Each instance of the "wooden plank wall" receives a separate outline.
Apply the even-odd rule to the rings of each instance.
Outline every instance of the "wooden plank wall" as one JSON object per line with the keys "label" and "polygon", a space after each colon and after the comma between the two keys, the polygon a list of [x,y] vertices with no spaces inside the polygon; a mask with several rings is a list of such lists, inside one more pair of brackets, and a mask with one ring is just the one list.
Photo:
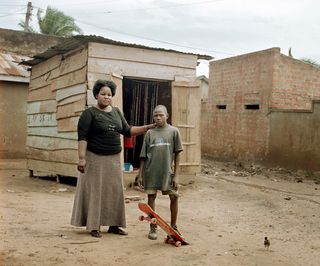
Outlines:
{"label": "wooden plank wall", "polygon": [[26,148],[27,154],[28,169],[33,171],[34,175],[38,176],[45,175],[56,175],[77,176],[76,164],[78,160],[77,149],[77,123],[81,112],[85,109],[87,94],[87,48],[82,48],[68,55],[63,56],[56,56],[41,63],[33,67],[29,88],[27,112],[28,129],[27,144]]}
{"label": "wooden plank wall", "polygon": [[97,74],[116,73],[124,77],[130,77],[165,80],[174,80],[175,76],[192,77],[196,77],[197,56],[195,55],[185,54],[173,52],[154,50],[130,47],[95,43],[89,43],[88,48],[88,70],[89,74]]}

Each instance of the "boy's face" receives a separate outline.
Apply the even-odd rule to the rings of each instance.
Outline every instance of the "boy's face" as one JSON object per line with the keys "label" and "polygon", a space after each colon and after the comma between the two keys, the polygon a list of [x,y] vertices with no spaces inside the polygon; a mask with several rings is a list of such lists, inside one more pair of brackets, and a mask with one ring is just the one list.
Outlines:
{"label": "boy's face", "polygon": [[167,113],[163,110],[162,109],[158,109],[154,111],[153,116],[154,122],[156,123],[157,127],[164,127],[162,126],[166,125],[168,117]]}

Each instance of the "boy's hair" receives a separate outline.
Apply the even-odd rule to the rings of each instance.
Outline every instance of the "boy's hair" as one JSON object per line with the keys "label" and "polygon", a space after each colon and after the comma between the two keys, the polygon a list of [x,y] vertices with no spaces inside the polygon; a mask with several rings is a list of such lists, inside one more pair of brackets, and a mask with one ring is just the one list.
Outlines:
{"label": "boy's hair", "polygon": [[154,108],[153,115],[157,110],[162,109],[160,110],[164,111],[165,114],[168,115],[168,112],[166,106],[162,105],[158,105]]}
{"label": "boy's hair", "polygon": [[100,79],[96,81],[93,87],[93,94],[96,100],[98,95],[102,87],[106,86],[110,88],[112,96],[114,96],[116,91],[116,85],[113,81],[109,80],[102,80]]}

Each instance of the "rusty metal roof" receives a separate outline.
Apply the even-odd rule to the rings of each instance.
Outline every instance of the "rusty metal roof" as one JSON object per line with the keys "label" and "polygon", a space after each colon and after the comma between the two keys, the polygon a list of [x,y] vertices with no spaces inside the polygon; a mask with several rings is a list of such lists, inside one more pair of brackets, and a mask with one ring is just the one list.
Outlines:
{"label": "rusty metal roof", "polygon": [[30,59],[29,57],[12,54],[6,53],[0,53],[0,80],[5,81],[25,82],[28,83],[30,78],[30,72],[28,71],[26,66],[20,65],[18,64],[21,62]]}
{"label": "rusty metal roof", "polygon": [[186,54],[195,55],[200,59],[209,60],[215,58],[209,55],[204,55],[191,53],[187,53],[169,49],[159,48],[155,48],[142,45],[126,43],[105,38],[100,36],[90,35],[78,35],[71,37],[67,38],[59,44],[50,48],[46,51],[42,53],[35,55],[32,60],[25,61],[21,64],[32,66],[35,65],[52,57],[59,54],[63,54],[78,48],[89,43],[90,42],[94,42],[122,46],[140,48],[154,50]]}

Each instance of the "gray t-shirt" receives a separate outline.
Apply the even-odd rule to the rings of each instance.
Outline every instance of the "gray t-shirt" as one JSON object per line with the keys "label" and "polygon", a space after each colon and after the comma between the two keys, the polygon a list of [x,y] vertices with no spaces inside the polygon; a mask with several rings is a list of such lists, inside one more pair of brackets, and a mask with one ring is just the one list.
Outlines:
{"label": "gray t-shirt", "polygon": [[145,189],[155,189],[165,191],[167,191],[171,189],[172,174],[173,172],[172,166],[174,157],[174,154],[183,150],[179,130],[175,127],[168,124],[162,127],[151,129],[146,133],[140,155],[140,158],[144,158],[145,160],[143,180]]}

